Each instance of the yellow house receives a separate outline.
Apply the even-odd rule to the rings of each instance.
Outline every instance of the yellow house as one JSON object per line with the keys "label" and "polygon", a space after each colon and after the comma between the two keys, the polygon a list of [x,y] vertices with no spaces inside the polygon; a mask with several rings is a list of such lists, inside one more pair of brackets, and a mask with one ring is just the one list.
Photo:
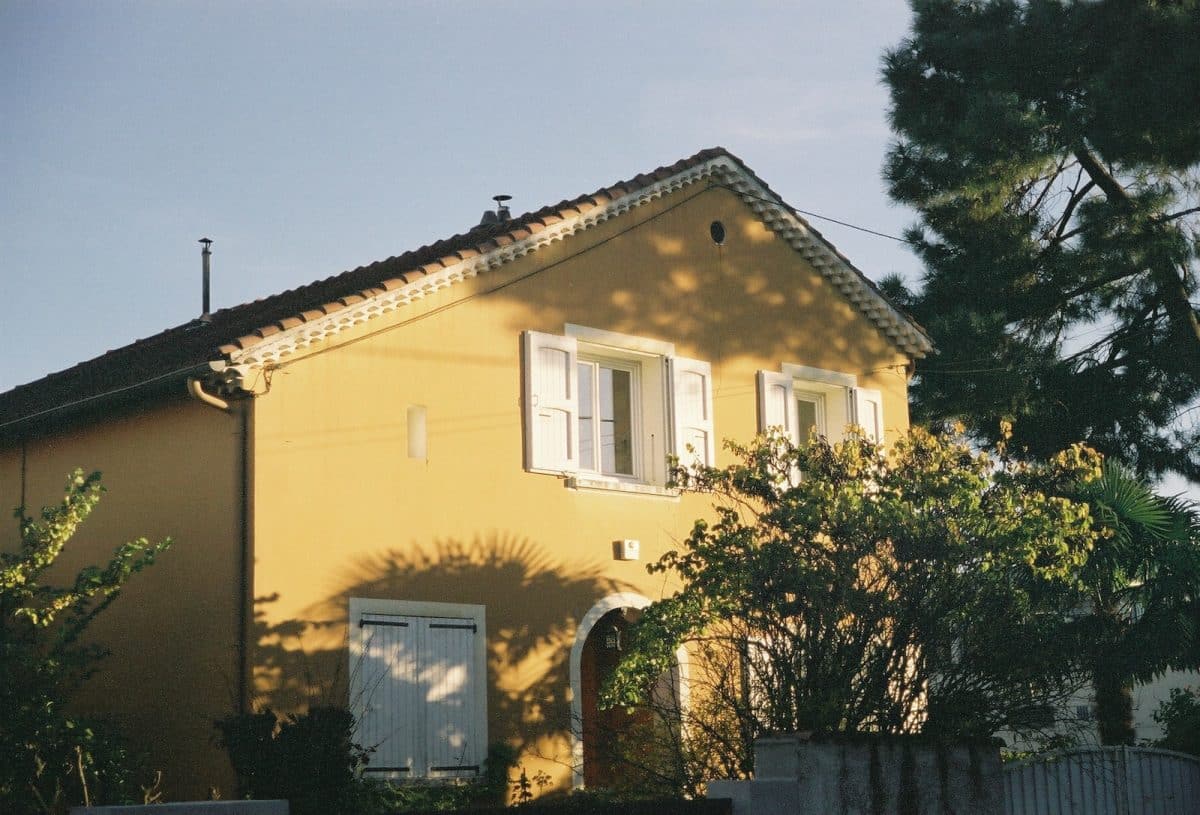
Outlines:
{"label": "yellow house", "polygon": [[607,632],[668,589],[644,567],[681,542],[709,501],[667,486],[668,456],[723,464],[722,438],[747,440],[766,425],[838,435],[849,422],[886,437],[908,428],[906,388],[913,361],[931,351],[926,335],[736,157],[714,148],[599,191],[513,218],[503,208],[461,235],[267,298],[214,313],[0,395],[0,503],[35,508],[58,500],[65,474],[78,466],[103,471],[109,494],[74,542],[63,570],[98,561],[121,539],[172,536],[176,544],[153,568],[135,578],[94,631],[113,651],[82,703],[113,715],[148,749],[176,796],[200,795],[213,784],[232,794],[231,770],[214,744],[212,720],[256,704],[287,710],[316,702],[351,706],[362,742],[377,747],[370,771],[392,778],[471,777],[493,741],[516,745],[529,772],[545,770],[562,786],[604,782],[604,769],[591,749]]}

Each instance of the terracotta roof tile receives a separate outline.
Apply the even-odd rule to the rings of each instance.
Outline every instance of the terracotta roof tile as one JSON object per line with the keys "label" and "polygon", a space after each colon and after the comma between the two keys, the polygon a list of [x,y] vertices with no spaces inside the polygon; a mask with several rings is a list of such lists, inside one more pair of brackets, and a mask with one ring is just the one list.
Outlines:
{"label": "terracotta roof tile", "polygon": [[214,312],[208,320],[194,320],[110,351],[95,358],[0,394],[0,436],[37,428],[43,417],[70,408],[104,403],[106,399],[162,382],[176,388],[184,377],[208,370],[208,363],[258,343],[268,337],[340,309],[382,291],[393,291],[433,269],[504,246],[562,221],[564,213],[581,212],[606,205],[645,186],[717,157],[725,157],[752,174],[736,157],[721,148],[711,148],[672,164],[571,200],[548,206],[505,222],[483,224],[426,246],[254,301]]}

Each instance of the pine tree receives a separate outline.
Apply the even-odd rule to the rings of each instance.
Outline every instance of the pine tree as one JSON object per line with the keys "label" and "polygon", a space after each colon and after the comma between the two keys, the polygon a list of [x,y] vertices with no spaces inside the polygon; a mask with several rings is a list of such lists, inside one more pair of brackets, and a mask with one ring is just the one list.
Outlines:
{"label": "pine tree", "polygon": [[912,392],[919,421],[962,420],[978,438],[994,442],[1001,419],[1014,420],[1015,444],[1037,459],[1080,439],[1146,475],[1176,472],[1200,480],[1200,321],[1197,288],[1200,218],[1200,5],[1194,1],[1110,0],[1077,3],[1066,0],[915,0],[912,35],[885,56],[884,73],[891,92],[891,120],[897,136],[884,169],[894,199],[916,207],[922,222],[908,233],[927,269],[921,288],[908,293],[896,279],[885,284],[929,330],[941,353],[919,365]]}

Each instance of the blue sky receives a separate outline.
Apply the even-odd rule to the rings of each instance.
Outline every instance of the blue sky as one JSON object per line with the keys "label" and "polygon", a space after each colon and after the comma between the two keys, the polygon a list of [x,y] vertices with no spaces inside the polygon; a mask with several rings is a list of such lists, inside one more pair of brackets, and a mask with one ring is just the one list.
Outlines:
{"label": "blue sky", "polygon": [[[879,177],[889,133],[879,69],[882,51],[905,35],[910,14],[903,0],[837,4],[824,2],[718,3],[304,2],[69,2],[8,0],[0,5],[0,277],[6,308],[0,327],[0,392],[192,318],[200,308],[198,237],[213,238],[213,308],[255,299],[419,246],[473,226],[495,193],[509,193],[518,213],[581,194],[718,144],[732,150],[794,206],[897,235],[914,216],[889,204]],[[815,225],[871,277],[919,269],[905,245],[813,220]]]}
{"label": "blue sky", "polygon": [[[0,0],[0,295],[0,392],[193,318],[200,310],[199,237],[213,238],[213,308],[239,304],[411,249],[470,228],[497,193],[512,194],[514,211],[522,212],[578,195],[720,144],[738,155],[793,206],[898,236],[915,215],[889,202],[879,173],[890,134],[880,70],[882,52],[906,36],[910,14],[905,0],[753,2],[378,2],[374,0],[132,0],[116,1]],[[809,219],[869,276],[918,275],[921,266],[904,244]]]}

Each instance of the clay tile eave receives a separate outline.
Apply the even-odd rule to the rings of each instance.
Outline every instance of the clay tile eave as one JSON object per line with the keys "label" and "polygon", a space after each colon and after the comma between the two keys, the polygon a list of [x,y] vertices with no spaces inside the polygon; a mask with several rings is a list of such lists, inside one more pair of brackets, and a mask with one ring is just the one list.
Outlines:
{"label": "clay tile eave", "polygon": [[245,350],[261,342],[262,338],[252,335],[245,335],[234,340],[235,350]]}

